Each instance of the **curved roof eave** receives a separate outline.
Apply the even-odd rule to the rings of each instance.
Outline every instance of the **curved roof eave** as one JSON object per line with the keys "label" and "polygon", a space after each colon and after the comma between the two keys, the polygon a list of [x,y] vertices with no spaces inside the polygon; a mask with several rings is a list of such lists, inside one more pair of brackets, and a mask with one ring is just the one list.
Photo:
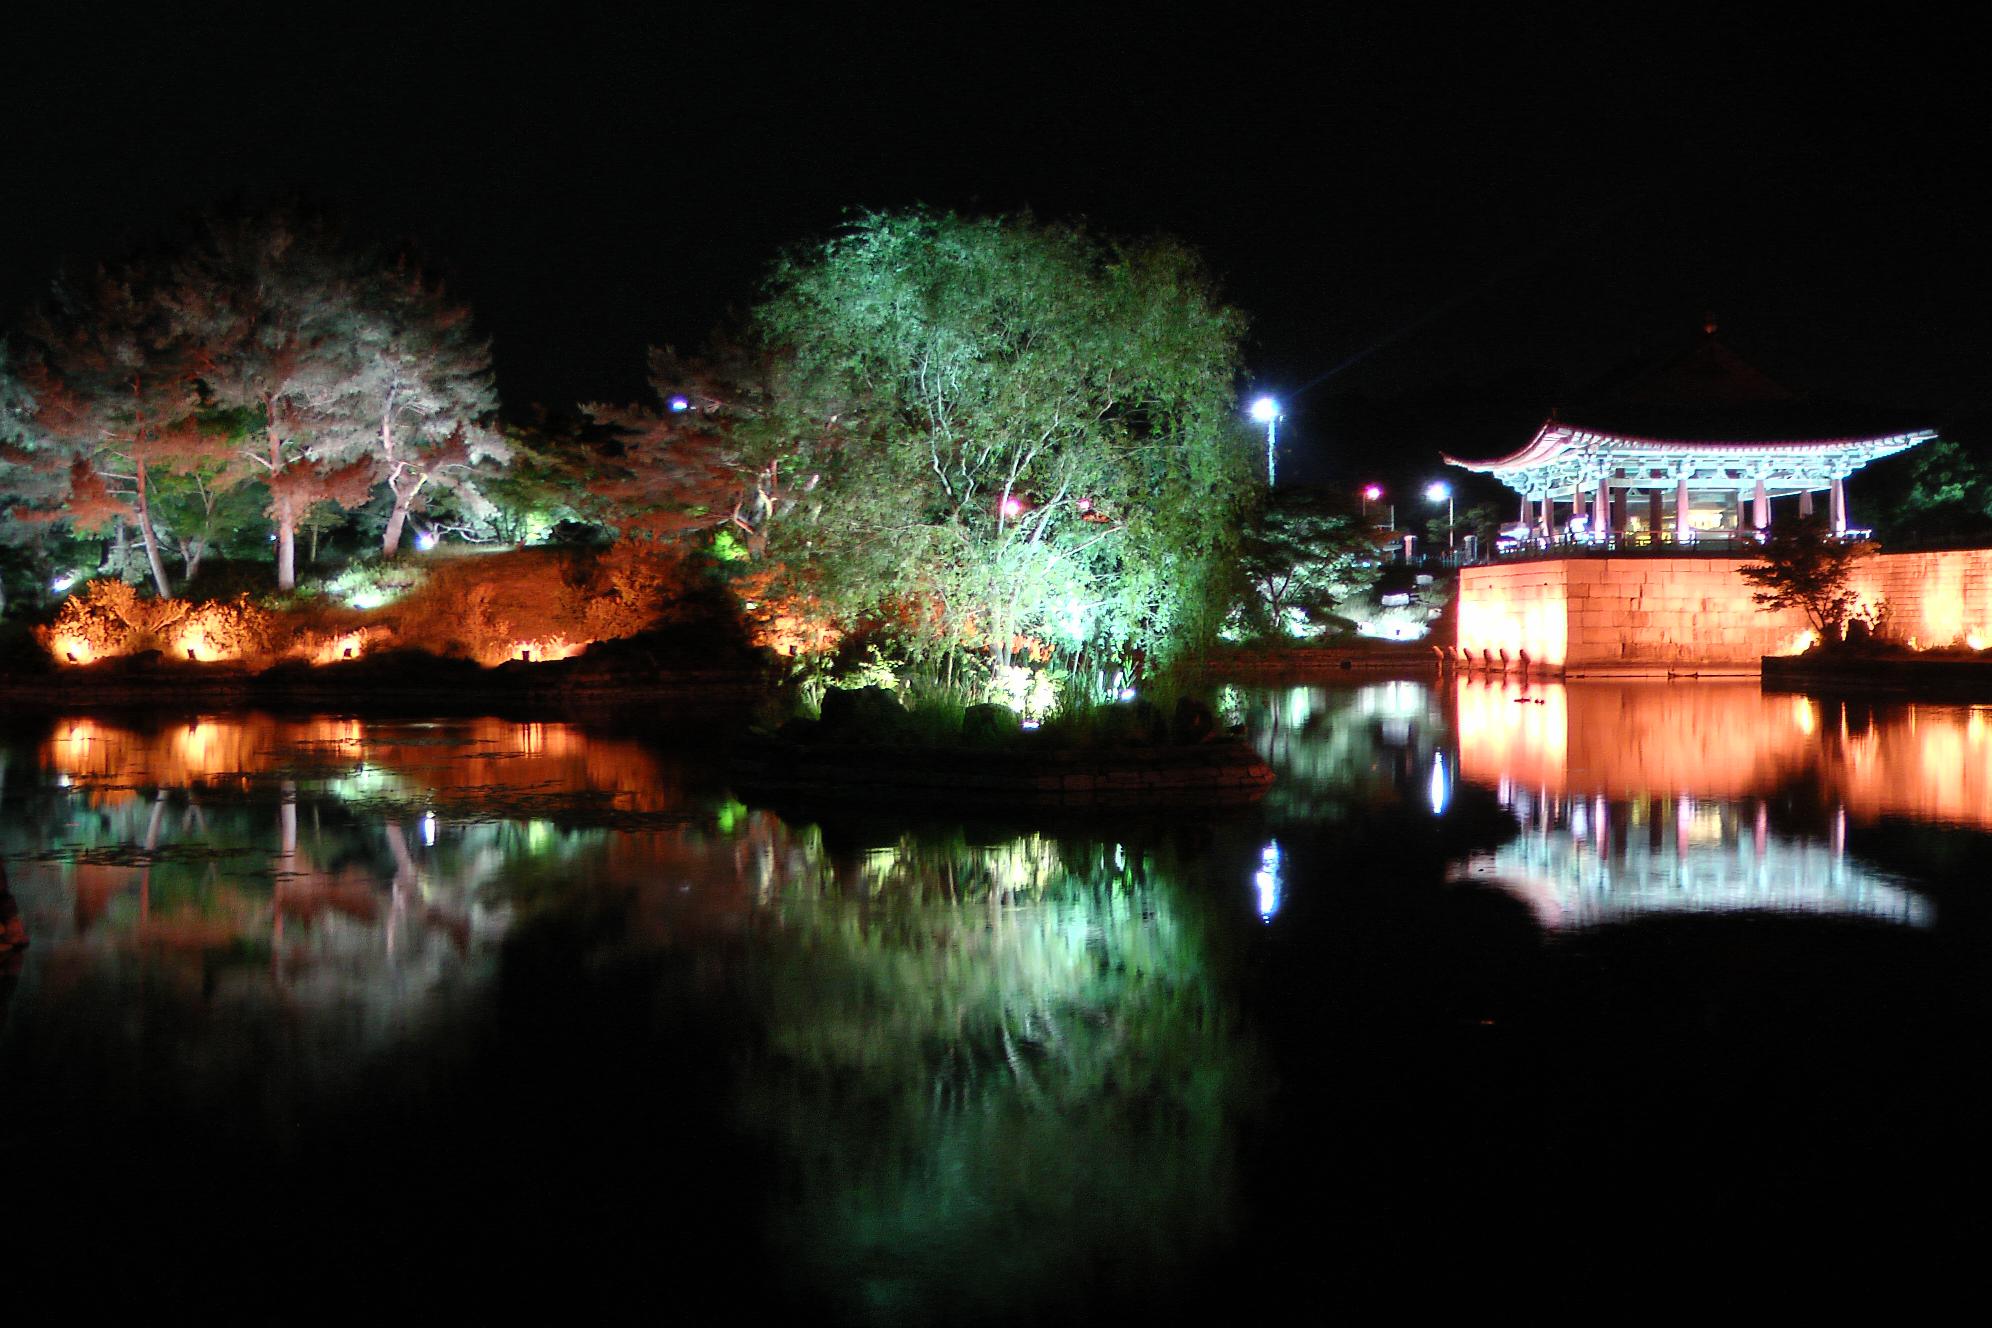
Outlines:
{"label": "curved roof eave", "polygon": [[1859,448],[1867,452],[1869,461],[1937,438],[1934,429],[1802,440],[1708,440],[1651,438],[1584,428],[1551,419],[1540,427],[1528,445],[1507,456],[1483,461],[1466,460],[1441,452],[1444,463],[1480,473],[1497,474],[1526,469],[1575,455],[1588,456],[1600,445],[1614,445],[1628,449],[1686,456],[1738,452],[1778,455],[1799,455]]}

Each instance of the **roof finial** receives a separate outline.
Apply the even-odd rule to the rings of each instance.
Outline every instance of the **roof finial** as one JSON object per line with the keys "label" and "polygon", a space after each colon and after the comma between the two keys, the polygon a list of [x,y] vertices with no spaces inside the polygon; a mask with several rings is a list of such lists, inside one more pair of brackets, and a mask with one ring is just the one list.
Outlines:
{"label": "roof finial", "polygon": [[1712,311],[1705,315],[1703,330],[1706,336],[1712,337],[1716,334],[1718,326],[1715,315]]}

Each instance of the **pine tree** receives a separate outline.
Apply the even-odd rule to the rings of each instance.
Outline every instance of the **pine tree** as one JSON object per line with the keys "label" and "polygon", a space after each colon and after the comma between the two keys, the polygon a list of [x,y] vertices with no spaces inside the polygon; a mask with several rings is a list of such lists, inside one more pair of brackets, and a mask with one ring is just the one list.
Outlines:
{"label": "pine tree", "polygon": [[436,488],[450,488],[469,498],[478,469],[504,464],[511,454],[503,437],[491,426],[498,406],[489,343],[476,336],[468,308],[449,302],[441,286],[429,282],[405,262],[368,281],[357,326],[356,367],[338,411],[349,423],[367,422],[376,473],[392,492],[392,506],[383,537],[383,555],[395,557],[408,518]]}
{"label": "pine tree", "polygon": [[220,444],[198,419],[203,361],[179,325],[177,300],[161,266],[139,261],[100,268],[88,282],[58,284],[51,304],[30,318],[28,337],[32,358],[22,366],[22,381],[34,401],[34,428],[68,464],[64,515],[79,529],[100,529],[122,520],[138,530],[158,595],[172,595],[153,507],[155,477],[214,462]]}
{"label": "pine tree", "polygon": [[303,515],[317,502],[332,501],[346,507],[364,501],[377,476],[376,461],[364,444],[355,385],[363,371],[365,258],[345,250],[327,228],[284,216],[210,222],[203,240],[178,266],[178,330],[196,350],[203,385],[215,409],[250,413],[257,424],[244,432],[237,454],[246,471],[267,483],[276,538],[277,586],[288,590],[296,584],[296,533]]}

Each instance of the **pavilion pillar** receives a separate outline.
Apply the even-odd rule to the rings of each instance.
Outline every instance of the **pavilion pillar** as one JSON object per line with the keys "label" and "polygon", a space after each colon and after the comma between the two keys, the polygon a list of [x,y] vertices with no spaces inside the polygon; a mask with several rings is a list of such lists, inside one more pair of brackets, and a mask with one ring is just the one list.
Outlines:
{"label": "pavilion pillar", "polygon": [[1520,496],[1520,511],[1519,520],[1524,526],[1533,527],[1534,523],[1533,507],[1532,498],[1525,493]]}
{"label": "pavilion pillar", "polygon": [[1691,510],[1688,479],[1684,476],[1677,478],[1675,497],[1675,520],[1674,537],[1676,542],[1685,542],[1691,540],[1693,535],[1690,517]]}
{"label": "pavilion pillar", "polygon": [[1765,480],[1760,476],[1755,483],[1752,506],[1752,525],[1760,532],[1766,530],[1770,526],[1769,502]]}
{"label": "pavilion pillar", "polygon": [[1813,490],[1807,489],[1801,491],[1799,497],[1799,516],[1804,517],[1811,517],[1814,513]]}
{"label": "pavilion pillar", "polygon": [[1837,535],[1844,534],[1848,525],[1848,521],[1843,477],[1836,476],[1831,479],[1829,495],[1830,517],[1832,532]]}
{"label": "pavilion pillar", "polygon": [[1593,503],[1593,510],[1591,526],[1594,536],[1603,537],[1609,534],[1611,528],[1610,493],[1609,477],[1601,476],[1597,480]]}
{"label": "pavilion pillar", "polygon": [[1661,534],[1663,522],[1663,498],[1662,491],[1657,485],[1648,489],[1648,529],[1650,542],[1657,542]]}
{"label": "pavilion pillar", "polygon": [[1554,532],[1554,495],[1546,490],[1539,495],[1539,523],[1535,531],[1545,539],[1552,537]]}

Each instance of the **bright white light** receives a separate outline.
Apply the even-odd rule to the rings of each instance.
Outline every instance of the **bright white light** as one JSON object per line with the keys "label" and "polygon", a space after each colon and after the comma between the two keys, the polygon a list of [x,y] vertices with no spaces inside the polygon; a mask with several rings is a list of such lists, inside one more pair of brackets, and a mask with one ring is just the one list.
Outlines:
{"label": "bright white light", "polygon": [[437,542],[437,537],[432,531],[422,531],[417,533],[415,542],[418,550],[425,551],[433,549]]}
{"label": "bright white light", "polygon": [[1370,484],[1362,491],[1364,499],[1372,503],[1381,499],[1383,491],[1380,485]]}
{"label": "bright white light", "polygon": [[688,399],[680,394],[669,398],[669,408],[672,413],[683,413],[691,407]]}
{"label": "bright white light", "polygon": [[1122,687],[1117,693],[1118,701],[1127,702],[1135,700],[1137,695],[1136,690],[1132,687]]}
{"label": "bright white light", "polygon": [[437,833],[437,818],[433,812],[426,812],[423,817],[422,826],[422,839],[425,846],[433,847],[436,843]]}
{"label": "bright white light", "polygon": [[1429,791],[1432,809],[1435,815],[1443,815],[1449,799],[1449,789],[1442,755],[1435,752]]}
{"label": "bright white light", "polygon": [[1262,848],[1261,863],[1253,878],[1261,920],[1268,923],[1281,907],[1283,890],[1283,869],[1281,849],[1276,840],[1269,840]]}
{"label": "bright white light", "polygon": [[1428,500],[1436,503],[1445,501],[1450,497],[1451,491],[1448,484],[1444,482],[1434,482],[1425,489],[1425,495]]}
{"label": "bright white light", "polygon": [[51,583],[51,593],[60,594],[67,592],[77,581],[76,575],[72,573],[65,573],[56,577]]}
{"label": "bright white light", "polygon": [[1249,409],[1250,416],[1256,423],[1267,424],[1279,418],[1279,406],[1275,399],[1269,396],[1261,396],[1251,403]]}
{"label": "bright white light", "polygon": [[1021,500],[1015,497],[1006,497],[1001,504],[1002,515],[1006,517],[1016,517],[1023,511],[1023,505]]}

